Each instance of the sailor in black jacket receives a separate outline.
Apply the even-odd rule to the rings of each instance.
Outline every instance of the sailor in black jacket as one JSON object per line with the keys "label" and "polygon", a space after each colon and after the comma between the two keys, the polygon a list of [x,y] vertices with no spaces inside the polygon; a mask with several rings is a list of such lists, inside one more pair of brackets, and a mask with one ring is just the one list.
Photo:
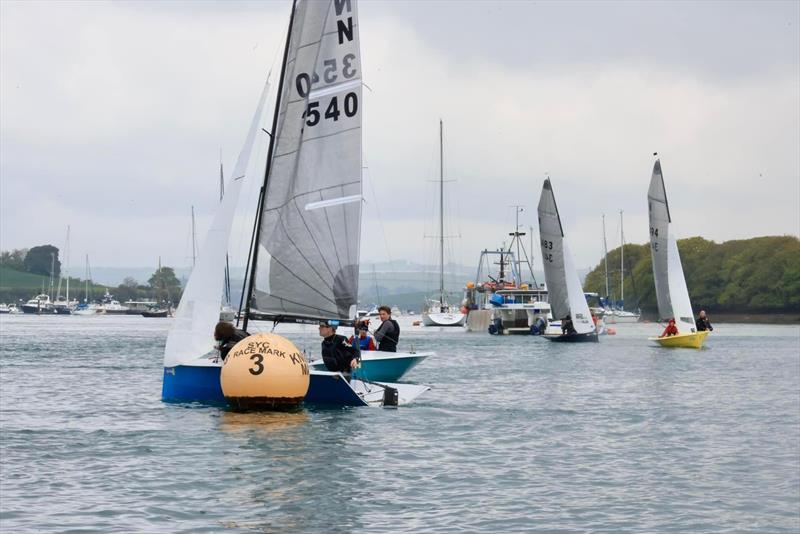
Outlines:
{"label": "sailor in black jacket", "polygon": [[704,310],[699,311],[699,316],[696,320],[696,327],[697,331],[713,331],[713,327],[708,319]]}
{"label": "sailor in black jacket", "polygon": [[379,317],[383,322],[374,333],[374,337],[378,342],[378,351],[391,352],[396,352],[400,334],[400,327],[396,320],[391,318],[391,309],[387,306],[381,306],[379,309]]}
{"label": "sailor in black jacket", "polygon": [[324,321],[319,324],[319,335],[324,338],[322,342],[322,357],[328,371],[349,373],[358,366],[359,351],[350,344],[345,336],[336,334],[336,325],[329,321]]}

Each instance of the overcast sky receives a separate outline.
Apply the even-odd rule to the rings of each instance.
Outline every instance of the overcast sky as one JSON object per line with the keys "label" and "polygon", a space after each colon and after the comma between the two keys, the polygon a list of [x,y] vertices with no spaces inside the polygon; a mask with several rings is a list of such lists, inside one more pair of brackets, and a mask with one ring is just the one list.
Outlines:
{"label": "overcast sky", "polygon": [[[450,259],[474,266],[482,249],[500,246],[514,226],[514,204],[525,205],[519,222],[538,236],[535,211],[544,176],[551,177],[566,234],[579,267],[595,266],[602,254],[601,216],[605,213],[610,249],[619,243],[619,210],[624,210],[626,242],[643,243],[648,239],[646,193],[656,150],[661,157],[675,230],[679,238],[699,235],[716,241],[800,232],[800,2],[426,2],[361,0],[359,7],[365,90],[364,125],[365,197],[362,263],[392,259],[434,262],[435,199],[438,170],[438,119],[444,120],[447,234],[462,237],[450,240]],[[5,250],[49,243],[61,247],[70,224],[72,268],[80,271],[85,253],[95,266],[150,266],[160,257],[166,266],[190,265],[190,206],[195,205],[200,233],[208,226],[217,202],[220,148],[226,169],[232,169],[265,78],[280,56],[291,2],[2,2],[0,6],[0,248]]]}

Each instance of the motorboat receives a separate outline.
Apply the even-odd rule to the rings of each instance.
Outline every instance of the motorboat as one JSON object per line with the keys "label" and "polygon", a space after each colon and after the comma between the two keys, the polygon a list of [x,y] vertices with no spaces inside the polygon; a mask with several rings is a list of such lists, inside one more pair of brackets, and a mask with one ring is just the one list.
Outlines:
{"label": "motorboat", "polygon": [[32,298],[22,305],[22,311],[27,314],[51,314],[55,313],[53,305],[50,299],[49,295],[42,293]]}

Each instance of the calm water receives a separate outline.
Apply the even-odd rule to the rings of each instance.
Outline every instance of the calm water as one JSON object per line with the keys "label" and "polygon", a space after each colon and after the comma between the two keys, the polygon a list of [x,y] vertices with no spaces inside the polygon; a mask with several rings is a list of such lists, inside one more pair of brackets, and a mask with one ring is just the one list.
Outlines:
{"label": "calm water", "polygon": [[[170,320],[133,317],[59,317],[2,316],[0,323],[0,529],[4,532],[284,532],[385,531],[702,532],[798,532],[800,528],[800,327],[719,325],[703,351],[659,349],[643,339],[658,329],[651,325],[618,325],[619,334],[595,344],[565,345],[528,337],[496,337],[453,330],[404,328],[403,344],[439,352],[408,375],[407,380],[434,386],[417,404],[399,409],[365,408],[305,411],[292,414],[239,414],[197,405],[171,405],[160,402],[163,345]],[[319,341],[313,331],[287,333],[301,348],[317,349]]]}

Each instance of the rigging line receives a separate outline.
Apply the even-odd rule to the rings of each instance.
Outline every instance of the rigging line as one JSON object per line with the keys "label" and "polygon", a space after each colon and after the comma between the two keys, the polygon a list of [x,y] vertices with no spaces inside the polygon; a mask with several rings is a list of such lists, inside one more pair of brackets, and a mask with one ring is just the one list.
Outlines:
{"label": "rigging line", "polygon": [[316,141],[324,139],[352,131],[361,129],[361,125],[352,127],[340,130],[339,131],[321,135],[314,137],[304,137],[300,143],[299,147],[296,149],[275,155],[273,159],[276,159],[299,152],[305,145],[307,143],[312,141]]}
{"label": "rigging line", "polygon": [[[350,239],[347,232],[348,224],[347,210],[345,204],[341,204],[342,215],[344,220],[345,236],[346,256],[348,259],[353,257],[351,253]],[[343,198],[345,195],[344,186],[340,186],[340,193]],[[361,208],[360,199],[359,201],[359,211]],[[359,235],[360,233],[360,228],[358,229]],[[358,258],[358,254],[354,257]],[[359,241],[360,239],[360,234],[359,236]],[[360,223],[360,216],[359,221]]]}
{"label": "rigging line", "polygon": [[[271,131],[276,132],[278,117],[281,105],[281,94],[283,90],[284,82],[284,78],[286,71],[286,61],[289,53],[296,9],[296,0],[293,0],[286,40],[280,75],[272,127]],[[275,140],[274,136],[270,136],[270,141],[263,183],[257,211],[256,230],[254,241],[257,248],[260,236],[260,217],[263,211],[265,199],[272,167],[272,158],[275,145]],[[255,286],[255,278],[257,263],[257,254],[253,253],[252,260],[250,282],[245,308],[243,326],[243,330],[246,330],[248,320],[247,316],[249,311],[251,301]]]}
{"label": "rigging line", "polygon": [[[268,299],[270,298],[274,300],[280,301],[283,312],[279,314],[263,312],[255,311],[254,314],[259,315],[276,316],[274,315],[285,316],[303,317],[286,309],[284,303],[292,304],[300,308],[305,308],[314,312],[319,312],[316,316],[327,318],[333,316],[338,316],[338,309],[335,311],[319,308],[305,303],[294,301],[290,299],[282,297],[278,297],[273,295],[268,295]],[[309,315],[308,318],[313,319],[313,315]]]}
{"label": "rigging line", "polygon": [[[329,218],[327,209],[324,209],[325,223],[327,224],[330,236],[331,243],[335,244],[332,226],[330,222],[330,218]],[[340,259],[338,248],[334,245],[333,248],[336,255],[336,259],[338,264],[339,272],[343,272],[341,257]],[[335,283],[335,276],[334,281]]]}
{"label": "rigging line", "polygon": [[[327,260],[323,254],[314,234],[309,227],[303,214],[295,199],[294,205],[297,210],[301,220],[302,221],[318,252],[332,280],[336,278],[332,269],[328,264]],[[311,262],[302,253],[294,242],[292,243],[304,259],[319,277],[324,281],[324,278],[318,273]],[[333,291],[331,286],[331,291]]]}
{"label": "rigging line", "polygon": [[[321,280],[323,287],[330,290],[333,294],[333,287],[327,285],[323,276],[318,272],[316,270],[314,266],[308,258],[304,254],[300,249],[298,245],[294,242],[290,235],[288,230],[285,225],[282,218],[278,217],[278,222],[285,235],[288,240],[292,245],[302,259],[308,264],[311,269],[318,277]],[[320,294],[323,298],[327,298],[323,294],[316,290],[317,289],[306,282],[304,282],[316,292]],[[292,275],[299,279],[300,279],[298,275],[293,270],[289,270],[288,268],[284,266]],[[320,256],[322,257],[322,254],[315,240],[315,247],[316,245]],[[328,267],[331,278],[335,279],[335,277]],[[280,261],[276,260],[275,261],[280,264],[283,265]],[[274,260],[275,256],[270,255]],[[312,237],[313,240],[313,234]]]}
{"label": "rigging line", "polygon": [[[323,299],[335,305],[337,305],[335,301],[333,301],[325,295],[321,293],[312,285],[298,276],[295,272],[290,269],[282,262],[273,256],[272,255],[271,260],[284,269],[287,273],[295,278],[310,289],[317,294]],[[289,302],[293,302],[288,299],[274,295],[274,294],[265,292],[268,296],[279,299],[285,300]],[[306,304],[298,303],[297,304],[308,307],[313,309],[313,307]]]}
{"label": "rigging line", "polygon": [[376,211],[381,232],[390,266],[393,265],[393,262],[389,248],[384,225],[382,219],[380,207],[378,204],[377,196],[375,190],[372,176],[371,171],[368,166],[365,166],[369,176],[370,189],[372,193],[375,203]]}

